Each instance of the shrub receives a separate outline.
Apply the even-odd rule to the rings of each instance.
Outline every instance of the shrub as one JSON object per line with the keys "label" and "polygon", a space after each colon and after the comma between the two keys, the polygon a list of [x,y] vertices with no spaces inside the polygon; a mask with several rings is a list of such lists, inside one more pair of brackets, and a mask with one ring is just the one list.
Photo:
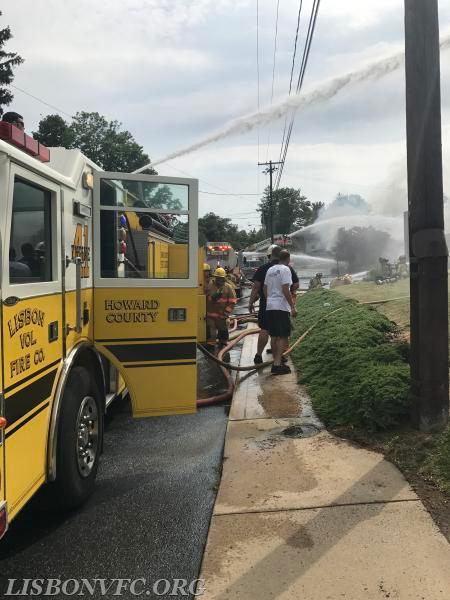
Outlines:
{"label": "shrub", "polygon": [[[297,367],[301,383],[306,384],[311,396],[314,408],[322,420],[329,426],[351,425],[371,430],[390,428],[400,423],[409,413],[409,369],[405,344],[396,341],[397,326],[372,307],[358,304],[333,291],[315,290],[304,295],[298,301],[298,315],[295,321],[293,337],[295,339],[320,319],[324,318],[292,353],[292,357]],[[338,312],[329,314],[338,308]]]}

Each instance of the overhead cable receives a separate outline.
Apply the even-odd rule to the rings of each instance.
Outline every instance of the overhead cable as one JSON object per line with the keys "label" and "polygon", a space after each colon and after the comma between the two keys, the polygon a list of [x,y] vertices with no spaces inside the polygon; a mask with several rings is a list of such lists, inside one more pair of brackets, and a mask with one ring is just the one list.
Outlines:
{"label": "overhead cable", "polygon": [[[260,110],[260,78],[259,55],[259,0],[256,0],[256,56],[257,78],[257,107],[258,113]],[[258,157],[258,161],[259,163],[260,143],[260,129],[258,124],[257,133]]]}
{"label": "overhead cable", "polygon": [[224,193],[211,192],[207,191],[199,190],[200,193],[209,194],[209,195],[226,196],[260,196],[260,194],[254,193],[234,193],[230,192]]}
{"label": "overhead cable", "polygon": [[[320,4],[320,0],[314,0],[311,12],[305,44],[296,88],[296,95],[300,93],[302,87],[308,61],[317,18],[317,16]],[[290,141],[295,119],[296,111],[294,110],[292,115],[283,149],[282,148],[281,164],[277,174],[275,189],[279,187],[286,159]]]}
{"label": "overhead cable", "polygon": [[71,119],[73,118],[73,115],[71,115],[65,111],[51,104],[40,98],[21,88],[13,84],[10,84],[10,88],[11,87],[20,92],[34,99],[42,104],[47,106],[68,117]]}
{"label": "overhead cable", "polygon": [[[292,60],[290,76],[289,90],[288,95],[291,95],[293,77],[295,65],[296,56],[298,39],[300,25],[303,0],[300,0],[299,4],[297,22],[293,53]],[[284,145],[287,125],[287,114],[285,117],[283,134],[282,139],[279,158],[279,161],[281,161],[282,154]]]}
{"label": "overhead cable", "polygon": [[[279,8],[280,0],[277,0],[275,28],[274,43],[273,60],[272,77],[271,94],[270,107],[273,104],[274,90],[275,75],[276,65],[277,43],[278,30],[279,12]],[[269,149],[270,145],[271,131],[271,124],[269,124],[268,138],[266,154],[266,162],[268,159]]]}

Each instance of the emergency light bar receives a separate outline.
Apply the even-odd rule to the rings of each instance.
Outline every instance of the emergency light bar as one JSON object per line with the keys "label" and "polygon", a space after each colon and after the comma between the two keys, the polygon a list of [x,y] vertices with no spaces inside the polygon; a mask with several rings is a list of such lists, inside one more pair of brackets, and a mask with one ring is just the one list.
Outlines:
{"label": "emergency light bar", "polygon": [[39,142],[11,123],[0,121],[0,139],[1,139],[43,162],[50,162],[50,153],[49,149]]}

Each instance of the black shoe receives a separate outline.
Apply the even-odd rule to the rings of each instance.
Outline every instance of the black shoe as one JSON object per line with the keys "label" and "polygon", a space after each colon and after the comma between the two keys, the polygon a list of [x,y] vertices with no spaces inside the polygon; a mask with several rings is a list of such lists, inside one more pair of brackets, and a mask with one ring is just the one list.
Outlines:
{"label": "black shoe", "polygon": [[254,364],[262,364],[263,362],[262,356],[261,355],[257,353],[254,357]]}
{"label": "black shoe", "polygon": [[272,349],[270,348],[266,350],[267,354],[272,354]]}
{"label": "black shoe", "polygon": [[271,373],[274,375],[280,375],[287,374],[291,373],[291,370],[289,366],[285,365],[273,365],[271,369]]}

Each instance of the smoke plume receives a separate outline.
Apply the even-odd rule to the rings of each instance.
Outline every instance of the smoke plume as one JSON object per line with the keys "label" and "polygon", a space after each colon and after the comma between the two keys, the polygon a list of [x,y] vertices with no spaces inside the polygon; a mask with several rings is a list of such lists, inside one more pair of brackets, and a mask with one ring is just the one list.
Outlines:
{"label": "smoke plume", "polygon": [[[151,167],[193,152],[213,143],[233,135],[244,134],[249,132],[259,125],[265,125],[284,116],[291,111],[302,110],[316,104],[326,102],[338,94],[344,89],[369,80],[377,80],[399,69],[404,63],[404,53],[400,52],[387,58],[376,61],[360,69],[336,77],[323,83],[310,92],[302,95],[293,95],[286,97],[283,101],[254,113],[232,120],[220,130],[191,145],[170,154],[152,163]],[[450,35],[441,40],[441,50],[447,50],[450,46]],[[147,165],[134,172],[139,173],[151,165]]]}

